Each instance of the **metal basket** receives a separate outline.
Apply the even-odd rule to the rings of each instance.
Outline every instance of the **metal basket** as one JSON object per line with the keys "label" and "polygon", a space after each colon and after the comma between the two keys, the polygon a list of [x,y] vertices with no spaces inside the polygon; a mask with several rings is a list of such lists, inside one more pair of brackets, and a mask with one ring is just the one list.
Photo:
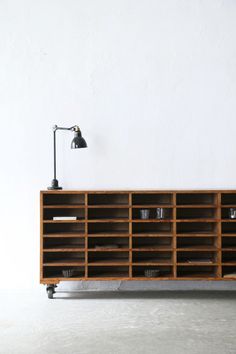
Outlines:
{"label": "metal basket", "polygon": [[158,269],[146,269],[144,272],[145,277],[152,278],[158,277],[160,274],[160,270]]}
{"label": "metal basket", "polygon": [[63,277],[69,278],[70,277],[74,277],[72,276],[76,275],[76,270],[74,269],[65,269],[67,270],[62,270]]}

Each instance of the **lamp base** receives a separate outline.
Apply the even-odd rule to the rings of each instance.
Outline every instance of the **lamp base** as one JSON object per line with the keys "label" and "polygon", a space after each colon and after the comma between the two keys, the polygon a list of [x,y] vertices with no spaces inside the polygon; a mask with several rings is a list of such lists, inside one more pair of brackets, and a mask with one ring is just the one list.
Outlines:
{"label": "lamp base", "polygon": [[57,179],[53,179],[51,183],[51,186],[46,189],[51,190],[62,190],[62,186],[61,188],[58,184],[58,180]]}

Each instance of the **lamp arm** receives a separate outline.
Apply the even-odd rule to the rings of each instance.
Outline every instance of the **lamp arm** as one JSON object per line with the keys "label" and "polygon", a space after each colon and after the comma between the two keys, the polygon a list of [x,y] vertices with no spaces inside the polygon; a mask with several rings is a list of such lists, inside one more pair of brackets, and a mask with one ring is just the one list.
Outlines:
{"label": "lamp arm", "polygon": [[80,131],[80,128],[76,125],[68,128],[66,127],[59,127],[56,125],[53,126],[53,131],[60,130],[76,131]]}

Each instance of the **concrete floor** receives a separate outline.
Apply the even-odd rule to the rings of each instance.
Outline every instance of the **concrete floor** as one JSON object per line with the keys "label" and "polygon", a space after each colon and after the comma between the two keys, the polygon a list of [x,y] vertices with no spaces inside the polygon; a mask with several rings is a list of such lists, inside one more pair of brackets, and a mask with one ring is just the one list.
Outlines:
{"label": "concrete floor", "polygon": [[47,353],[54,354],[88,354],[92,353],[101,354],[147,354],[151,353],[166,354],[193,354],[197,353],[236,354],[236,292],[229,291],[221,292],[206,291],[168,292],[164,291],[160,292],[149,291],[141,292],[99,292],[57,293],[54,300],[47,300],[45,290],[41,288],[37,291],[31,292],[1,292],[0,307],[0,354],[42,354]]}

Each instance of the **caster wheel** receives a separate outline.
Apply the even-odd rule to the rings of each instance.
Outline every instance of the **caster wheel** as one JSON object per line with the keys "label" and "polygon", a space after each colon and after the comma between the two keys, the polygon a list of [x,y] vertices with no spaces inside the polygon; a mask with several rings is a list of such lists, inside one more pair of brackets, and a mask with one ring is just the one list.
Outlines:
{"label": "caster wheel", "polygon": [[48,288],[47,290],[47,294],[49,299],[53,299],[53,295],[54,293],[53,288]]}
{"label": "caster wheel", "polygon": [[47,292],[47,294],[49,299],[53,299],[53,294],[55,293],[55,289],[56,285],[48,285],[46,290]]}

